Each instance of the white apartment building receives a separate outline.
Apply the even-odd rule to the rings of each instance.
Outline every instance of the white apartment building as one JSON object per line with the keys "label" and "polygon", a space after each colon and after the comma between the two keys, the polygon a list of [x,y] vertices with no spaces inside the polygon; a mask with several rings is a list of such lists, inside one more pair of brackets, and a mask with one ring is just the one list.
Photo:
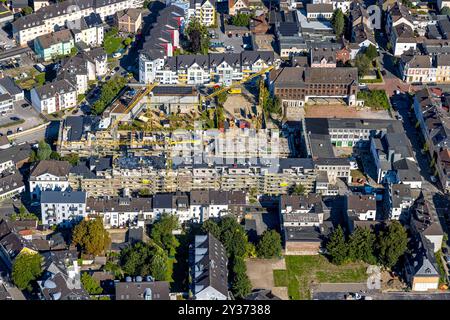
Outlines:
{"label": "white apartment building", "polygon": [[69,27],[73,26],[72,32],[74,37],[75,43],[83,42],[89,46],[98,46],[102,45],[104,38],[104,25],[102,20],[99,14],[92,14],[77,21],[68,22],[67,24]]}
{"label": "white apartment building", "polygon": [[208,27],[215,25],[216,15],[215,2],[208,0],[195,0],[190,2],[190,6],[188,10],[188,19],[191,19],[193,17],[199,19],[202,24]]}
{"label": "white apartment building", "polygon": [[39,199],[42,191],[65,191],[69,189],[69,184],[68,177],[70,169],[70,165],[67,161],[45,160],[41,161],[32,169],[29,180],[29,188],[32,199]]}
{"label": "white apartment building", "polygon": [[388,188],[388,193],[386,198],[387,202],[387,207],[389,214],[389,218],[393,220],[399,220],[402,216],[407,214],[409,210],[413,203],[413,199],[411,193],[411,189],[409,185],[405,184],[390,184]]}
{"label": "white apartment building", "polygon": [[70,224],[85,217],[86,217],[86,198],[87,196],[86,192],[80,191],[42,191],[41,196],[41,210],[42,224],[48,226],[63,224]]}
{"label": "white apartment building", "polygon": [[274,56],[273,52],[267,51],[244,51],[239,54],[219,54],[197,55],[181,55],[173,57],[152,57],[151,53],[141,52],[139,59],[139,77],[141,83],[148,83],[157,82],[161,84],[180,84],[195,85],[211,83],[218,83],[227,85],[234,81],[238,81],[252,74],[260,71],[273,65],[274,61]]}
{"label": "white apartment building", "polygon": [[77,88],[72,83],[65,79],[64,79],[49,83],[48,83],[38,88],[33,88],[31,91],[31,99],[33,107],[40,113],[45,113],[49,114],[70,108],[76,106],[77,102]]}
{"label": "white apartment building", "polygon": [[41,8],[35,13],[21,17],[12,23],[12,28],[13,36],[17,43],[22,46],[26,45],[29,41],[33,41],[36,37],[50,33],[61,27],[66,26],[67,21],[77,21],[84,17],[88,16],[94,13],[98,14],[103,20],[108,17],[112,17],[116,12],[132,8],[138,8],[143,6],[143,0],[68,0],[63,2],[59,2]]}

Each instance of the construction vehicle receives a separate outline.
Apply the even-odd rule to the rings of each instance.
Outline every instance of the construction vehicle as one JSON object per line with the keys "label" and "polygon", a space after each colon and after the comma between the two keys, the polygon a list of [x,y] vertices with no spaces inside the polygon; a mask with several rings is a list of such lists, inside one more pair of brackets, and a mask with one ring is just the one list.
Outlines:
{"label": "construction vehicle", "polygon": [[229,94],[238,94],[242,93],[242,89],[240,88],[232,88],[227,91]]}

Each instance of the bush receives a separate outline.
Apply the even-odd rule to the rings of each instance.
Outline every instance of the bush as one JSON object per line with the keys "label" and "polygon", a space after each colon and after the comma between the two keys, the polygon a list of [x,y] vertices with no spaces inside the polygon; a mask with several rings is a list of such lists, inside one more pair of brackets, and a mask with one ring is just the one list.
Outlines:
{"label": "bush", "polygon": [[390,109],[390,105],[389,100],[384,90],[371,90],[369,91],[362,91],[358,92],[357,97],[359,99],[361,99],[365,101],[365,105],[376,110],[383,109],[388,110]]}

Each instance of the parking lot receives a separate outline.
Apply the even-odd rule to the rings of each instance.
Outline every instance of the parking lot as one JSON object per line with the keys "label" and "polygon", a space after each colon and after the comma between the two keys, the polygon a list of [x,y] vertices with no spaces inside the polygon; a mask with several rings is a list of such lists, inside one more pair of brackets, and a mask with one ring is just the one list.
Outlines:
{"label": "parking lot", "polygon": [[[14,102],[14,110],[13,112],[0,117],[0,126],[6,126],[1,128],[0,127],[0,132],[2,135],[6,135],[8,131],[12,131],[13,133],[17,132],[20,127],[23,131],[37,126],[45,122],[42,118],[41,118],[36,110],[24,100]],[[23,104],[27,104],[27,107],[22,107]],[[20,120],[25,120],[25,122],[19,123]],[[6,125],[11,124],[11,127]]]}

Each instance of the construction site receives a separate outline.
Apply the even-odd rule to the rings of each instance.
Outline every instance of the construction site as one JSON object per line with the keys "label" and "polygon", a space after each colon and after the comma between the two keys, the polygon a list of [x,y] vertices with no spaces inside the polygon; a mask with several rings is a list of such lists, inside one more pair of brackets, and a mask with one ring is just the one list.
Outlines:
{"label": "construction site", "polygon": [[[276,129],[275,125],[266,121],[268,116],[263,109],[263,97],[259,92],[264,89],[266,75],[273,67],[264,69],[228,86],[220,86],[216,84],[212,84],[199,89],[193,86],[170,86],[154,83],[146,85],[142,84],[129,84],[106,109],[100,119],[93,119],[99,124],[93,124],[75,140],[71,138],[71,125],[67,122],[62,126],[58,143],[58,150],[62,155],[78,151],[80,155],[111,155],[120,150],[143,155],[159,155],[173,149],[175,145],[185,145],[193,147],[197,140],[190,138],[173,139],[173,134],[181,130],[190,132],[198,130],[215,129],[220,133],[227,131],[228,135],[238,135],[240,130],[233,129],[253,129],[257,130]],[[280,151],[283,155],[289,151]],[[211,141],[208,137],[204,141]]]}

